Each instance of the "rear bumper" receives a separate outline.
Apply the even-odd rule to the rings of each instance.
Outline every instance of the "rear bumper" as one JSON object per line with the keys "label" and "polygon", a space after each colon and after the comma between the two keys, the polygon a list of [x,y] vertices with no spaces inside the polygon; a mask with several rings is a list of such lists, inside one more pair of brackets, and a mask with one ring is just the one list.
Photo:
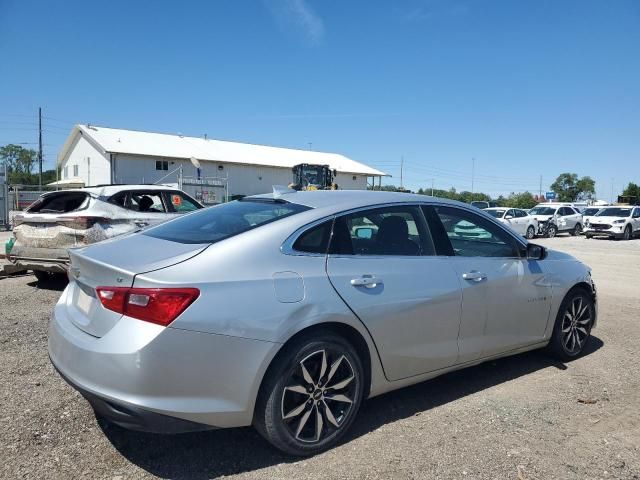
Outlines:
{"label": "rear bumper", "polygon": [[40,248],[24,247],[17,243],[12,249],[7,258],[11,262],[25,270],[35,270],[60,273],[65,273],[68,267],[69,259],[68,253],[66,248]]}
{"label": "rear bumper", "polygon": [[76,326],[65,313],[67,288],[63,294],[51,318],[49,329],[49,354],[52,363],[66,381],[79,391],[93,405],[97,412],[123,427],[154,432],[175,432],[251,425],[255,401],[261,380],[269,363],[279,348],[279,344],[269,342],[163,327],[123,316],[104,336],[99,338],[89,335]]}

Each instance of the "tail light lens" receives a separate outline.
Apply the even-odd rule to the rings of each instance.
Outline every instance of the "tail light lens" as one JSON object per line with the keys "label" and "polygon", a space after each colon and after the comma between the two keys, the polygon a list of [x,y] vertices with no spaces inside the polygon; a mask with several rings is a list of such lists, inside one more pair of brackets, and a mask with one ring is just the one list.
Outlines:
{"label": "tail light lens", "polygon": [[59,225],[68,227],[73,229],[80,230],[84,230],[88,229],[92,227],[97,223],[103,224],[111,222],[109,218],[102,217],[84,216],[79,216],[77,217],[71,217],[59,220],[56,223]]}
{"label": "tail light lens", "polygon": [[115,312],[134,318],[164,326],[168,326],[173,321],[197,299],[200,293],[197,288],[153,288],[97,287],[96,291],[101,302],[104,307]]}

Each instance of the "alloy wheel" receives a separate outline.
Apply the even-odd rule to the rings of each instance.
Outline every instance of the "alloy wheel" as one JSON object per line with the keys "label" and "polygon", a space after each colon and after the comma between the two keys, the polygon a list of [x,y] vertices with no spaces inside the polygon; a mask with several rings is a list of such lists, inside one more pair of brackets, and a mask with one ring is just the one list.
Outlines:
{"label": "alloy wheel", "polygon": [[624,240],[630,240],[631,236],[631,230],[630,226],[627,226],[624,231]]}
{"label": "alloy wheel", "polygon": [[584,301],[583,296],[577,296],[572,300],[563,317],[561,327],[562,337],[562,345],[569,355],[575,355],[580,352],[589,336],[590,332],[592,318],[591,317],[591,310],[588,302]]}
{"label": "alloy wheel", "polygon": [[359,379],[347,357],[339,352],[323,348],[308,355],[294,368],[282,393],[281,410],[282,420],[290,435],[298,441],[309,444],[317,443],[341,429],[350,415],[359,390]]}
{"label": "alloy wheel", "polygon": [[548,227],[548,229],[547,234],[548,238],[554,238],[557,232],[557,230],[555,226],[552,225]]}
{"label": "alloy wheel", "polygon": [[529,239],[533,239],[535,236],[535,230],[533,226],[529,226],[526,233],[526,238]]}

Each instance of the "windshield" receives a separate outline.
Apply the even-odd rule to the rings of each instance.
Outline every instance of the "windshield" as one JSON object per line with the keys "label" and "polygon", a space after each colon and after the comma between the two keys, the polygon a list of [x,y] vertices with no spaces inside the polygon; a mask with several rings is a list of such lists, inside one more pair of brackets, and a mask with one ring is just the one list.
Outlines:
{"label": "windshield", "polygon": [[147,230],[143,234],[152,237],[175,242],[189,244],[214,243],[255,228],[309,209],[311,207],[285,202],[279,202],[271,200],[259,200],[254,199],[234,201],[217,206],[207,208]]}
{"label": "windshield", "polygon": [[529,211],[529,215],[554,215],[556,211],[556,208],[548,207],[536,207]]}
{"label": "windshield", "polygon": [[621,217],[626,217],[630,216],[631,212],[631,208],[605,208],[596,215],[597,216]]}
{"label": "windshield", "polygon": [[588,208],[584,210],[583,215],[590,216],[596,215],[600,208]]}
{"label": "windshield", "polygon": [[496,218],[502,218],[506,210],[487,210],[485,211]]}

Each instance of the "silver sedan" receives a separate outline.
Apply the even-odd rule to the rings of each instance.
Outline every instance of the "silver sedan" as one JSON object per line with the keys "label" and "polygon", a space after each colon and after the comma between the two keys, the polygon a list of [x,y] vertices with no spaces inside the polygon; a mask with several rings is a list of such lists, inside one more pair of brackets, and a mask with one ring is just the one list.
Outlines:
{"label": "silver sedan", "polygon": [[70,252],[70,282],[54,310],[49,329],[49,355],[61,375],[87,398],[99,415],[127,428],[166,433],[252,425],[277,448],[295,455],[311,455],[336,444],[355,420],[362,400],[455,370],[496,358],[545,347],[561,359],[570,360],[581,355],[596,321],[596,293],[589,268],[570,256],[529,243],[486,213],[461,203],[402,193],[354,191],[311,191],[257,196],[199,211],[147,230]]}

